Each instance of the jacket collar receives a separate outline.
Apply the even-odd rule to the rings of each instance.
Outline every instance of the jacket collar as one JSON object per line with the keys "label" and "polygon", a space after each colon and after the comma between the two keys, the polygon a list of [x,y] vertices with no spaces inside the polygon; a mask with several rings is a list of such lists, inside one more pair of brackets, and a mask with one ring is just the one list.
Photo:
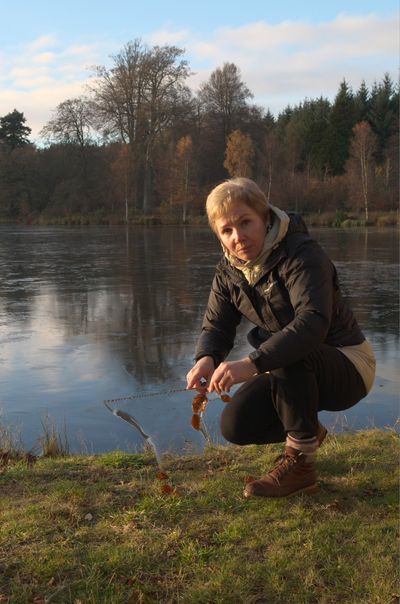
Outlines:
{"label": "jacket collar", "polygon": [[[259,274],[257,281],[252,285],[254,286],[284,258],[287,257],[286,242],[292,236],[299,233],[306,235],[308,235],[308,230],[301,216],[295,213],[287,213],[290,219],[286,235],[272,251],[266,260],[262,269]],[[225,256],[220,261],[219,266],[225,273],[229,274],[229,277],[235,284],[245,288],[250,287],[242,271],[238,269],[229,262]]]}

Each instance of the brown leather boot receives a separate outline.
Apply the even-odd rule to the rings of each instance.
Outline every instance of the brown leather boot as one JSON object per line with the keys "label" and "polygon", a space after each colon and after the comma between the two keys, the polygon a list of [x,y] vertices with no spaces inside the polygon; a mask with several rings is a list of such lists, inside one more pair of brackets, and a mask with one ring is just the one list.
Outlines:
{"label": "brown leather boot", "polygon": [[278,458],[279,461],[271,471],[260,479],[252,482],[246,485],[244,492],[245,497],[259,496],[268,497],[286,497],[297,494],[304,493],[312,493],[318,490],[317,478],[315,464],[313,455],[306,455],[291,447],[286,446],[284,454]]}

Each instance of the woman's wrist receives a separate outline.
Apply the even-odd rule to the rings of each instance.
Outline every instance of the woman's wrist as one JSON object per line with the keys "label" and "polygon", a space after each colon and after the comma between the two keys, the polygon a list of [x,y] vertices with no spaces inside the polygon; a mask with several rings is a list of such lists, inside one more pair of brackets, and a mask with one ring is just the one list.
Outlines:
{"label": "woman's wrist", "polygon": [[209,354],[203,354],[205,355],[201,355],[195,359],[197,364],[200,360],[206,359],[208,359],[213,363],[214,369],[217,365],[217,364],[214,356]]}
{"label": "woman's wrist", "polygon": [[248,356],[249,361],[253,364],[257,373],[262,373],[266,370],[262,367],[265,361],[265,356],[261,351],[257,350],[251,352]]}

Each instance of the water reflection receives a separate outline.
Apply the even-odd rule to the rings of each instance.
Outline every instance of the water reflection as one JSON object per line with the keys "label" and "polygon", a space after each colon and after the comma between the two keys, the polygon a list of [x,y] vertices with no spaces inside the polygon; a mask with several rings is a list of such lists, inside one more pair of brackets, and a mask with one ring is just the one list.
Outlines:
{"label": "water reflection", "polygon": [[[132,449],[141,445],[128,427],[113,421],[100,402],[105,399],[162,389],[167,391],[184,384],[184,377],[192,362],[193,349],[200,325],[215,264],[220,254],[219,246],[207,228],[137,228],[127,231],[121,228],[68,228],[4,227],[0,228],[0,344],[0,368],[1,404],[5,421],[22,425],[23,441],[33,445],[41,430],[41,420],[47,412],[59,422],[65,421],[73,448],[85,447],[95,451],[118,447]],[[349,415],[347,421],[353,425],[394,423],[398,413],[397,361],[399,348],[398,267],[398,232],[391,230],[328,230],[313,231],[337,264],[344,293],[349,299],[366,334],[373,344],[378,356],[378,380],[372,394]],[[190,428],[191,393],[174,393],[169,395],[127,402],[125,410],[147,426],[161,449],[202,445],[202,438]],[[208,428],[218,434],[217,422],[222,406],[216,401],[207,410]],[[243,336],[234,352],[236,358],[249,350]],[[241,325],[240,334],[246,333],[247,325]]]}

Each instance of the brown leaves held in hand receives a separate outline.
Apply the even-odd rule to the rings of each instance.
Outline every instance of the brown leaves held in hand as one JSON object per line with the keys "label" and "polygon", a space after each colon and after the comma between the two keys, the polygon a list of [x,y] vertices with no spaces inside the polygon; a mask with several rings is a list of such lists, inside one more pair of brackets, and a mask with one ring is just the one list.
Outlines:
{"label": "brown leaves held in hand", "polygon": [[194,398],[192,402],[192,406],[193,414],[191,424],[194,429],[199,431],[201,427],[201,415],[206,409],[208,403],[208,399],[206,395],[199,393]]}
{"label": "brown leaves held in hand", "polygon": [[223,402],[228,403],[232,401],[232,399],[229,395],[225,394],[221,394],[220,397],[220,398]]}
{"label": "brown leaves held in hand", "polygon": [[208,403],[208,399],[206,395],[198,393],[194,398],[192,402],[192,407],[193,413],[197,414],[202,413],[204,412],[206,408]]}
{"label": "brown leaves held in hand", "polygon": [[168,474],[162,471],[159,471],[157,474],[157,479],[160,480],[166,480],[168,478]]}
{"label": "brown leaves held in hand", "polygon": [[199,415],[197,414],[193,414],[191,422],[192,427],[196,430],[200,430],[201,423],[201,419]]}

